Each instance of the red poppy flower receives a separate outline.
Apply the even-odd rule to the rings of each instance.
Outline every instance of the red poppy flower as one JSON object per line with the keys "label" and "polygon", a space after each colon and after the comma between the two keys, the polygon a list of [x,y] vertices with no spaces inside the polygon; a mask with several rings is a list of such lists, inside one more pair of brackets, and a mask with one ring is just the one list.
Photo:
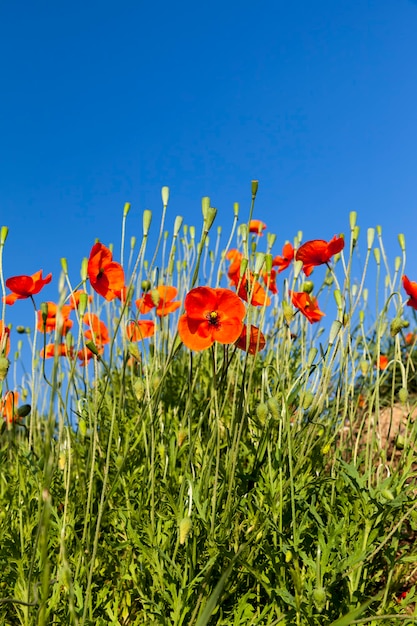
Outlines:
{"label": "red poppy flower", "polygon": [[381,370],[385,370],[387,367],[389,362],[389,358],[385,355],[380,354],[378,361],[378,368]]}
{"label": "red poppy flower", "polygon": [[255,233],[261,236],[263,235],[262,231],[266,229],[267,227],[265,223],[259,220],[253,219],[249,221],[249,232],[254,233]]}
{"label": "red poppy flower", "polygon": [[124,271],[120,264],[112,260],[112,253],[108,248],[98,241],[91,249],[87,270],[88,275],[92,288],[109,302],[116,297],[120,299],[126,293]]}
{"label": "red poppy flower", "polygon": [[240,297],[247,302],[250,295],[251,297],[250,303],[254,306],[269,306],[271,301],[270,298],[259,282],[255,281],[251,273],[248,281],[246,274],[241,278],[240,285],[237,292]]}
{"label": "red poppy flower", "polygon": [[[80,365],[85,366],[88,364],[91,359],[95,356],[93,352],[86,346],[84,346],[84,348],[78,351],[77,356],[80,362]],[[104,352],[104,347],[97,347],[97,350],[100,355]]]}
{"label": "red poppy flower", "polygon": [[56,356],[66,356],[73,357],[73,349],[68,347],[66,344],[60,343],[55,345],[54,343],[50,343],[45,346],[45,349],[42,349],[40,353],[41,358],[52,358]]}
{"label": "red poppy flower", "polygon": [[228,270],[228,276],[232,284],[236,286],[239,283],[241,262],[243,258],[243,254],[236,249],[230,249],[226,255],[226,259],[228,259],[231,263]]}
{"label": "red poppy flower", "polygon": [[311,323],[320,322],[321,317],[325,315],[319,308],[318,304],[317,299],[313,297],[305,292],[296,292],[290,291],[291,300],[294,306],[301,311],[301,312],[308,320]]}
{"label": "red poppy flower", "polygon": [[198,287],[191,290],[186,296],[184,304],[186,313],[179,318],[178,331],[181,339],[188,348],[198,351],[208,348],[216,341],[225,344],[234,343],[240,336],[243,326],[243,319],[245,315],[245,306],[239,297],[229,289],[204,287]]}
{"label": "red poppy flower", "polygon": [[12,306],[16,300],[28,298],[40,292],[45,285],[51,282],[52,274],[50,273],[44,278],[42,278],[42,269],[31,276],[27,275],[14,276],[6,280],[6,286],[10,289],[12,293],[7,295],[4,299],[5,303]]}
{"label": "red poppy flower", "polygon": [[89,326],[91,330],[84,331],[84,335],[87,340],[92,340],[95,344],[98,349],[99,349],[110,342],[108,330],[104,322],[100,321],[96,314],[90,313],[86,313],[83,317],[83,322]]}
{"label": "red poppy flower", "polygon": [[266,343],[265,337],[261,331],[255,326],[251,325],[250,331],[249,342],[247,336],[247,327],[248,326],[244,325],[242,332],[240,336],[236,342],[236,346],[250,354],[254,355],[265,347]]}
{"label": "red poppy flower", "polygon": [[150,320],[140,320],[129,322],[126,327],[126,335],[128,340],[135,342],[140,341],[146,338],[153,336],[155,332],[155,325],[154,321]]}
{"label": "red poppy flower", "polygon": [[314,267],[319,265],[328,263],[333,255],[340,252],[344,247],[345,242],[343,237],[334,236],[332,240],[328,242],[324,240],[312,240],[305,243],[298,249],[295,257],[297,261],[303,261],[303,270],[306,276],[309,276],[312,272]]}
{"label": "red poppy flower", "polygon": [[402,278],[403,286],[408,296],[410,296],[406,304],[411,307],[417,310],[417,282],[412,281],[411,282],[405,274]]}
{"label": "red poppy flower", "polygon": [[177,288],[170,286],[158,286],[157,288],[152,290],[145,294],[140,299],[136,300],[136,304],[139,310],[142,314],[146,314],[154,308],[156,308],[156,314],[161,317],[168,315],[181,307],[181,301],[173,301],[177,294]]}
{"label": "red poppy flower", "polygon": [[17,392],[8,391],[0,401],[0,414],[3,418],[6,421],[10,424],[16,420],[17,416],[17,407],[19,395]]}
{"label": "red poppy flower", "polygon": [[59,334],[64,335],[72,328],[73,322],[68,318],[73,308],[69,305],[63,305],[60,309],[54,302],[46,302],[48,307],[45,327],[41,311],[37,312],[38,321],[37,328],[39,332],[43,332],[44,328],[46,332],[52,332],[56,329],[58,329]]}
{"label": "red poppy flower", "polygon": [[265,284],[271,293],[276,294],[278,293],[278,289],[276,284],[277,272],[273,268],[268,276],[268,272],[263,273],[263,280]]}
{"label": "red poppy flower", "polygon": [[4,325],[3,321],[0,320],[0,356],[7,357],[9,353],[10,347],[10,329]]}
{"label": "red poppy flower", "polygon": [[410,331],[410,332],[407,333],[405,337],[405,343],[408,345],[410,345],[415,341],[416,335],[415,333]]}
{"label": "red poppy flower", "polygon": [[291,263],[294,259],[295,253],[294,249],[291,243],[287,242],[283,247],[282,252],[282,256],[278,255],[273,259],[272,264],[273,267],[278,267],[278,273],[284,271]]}

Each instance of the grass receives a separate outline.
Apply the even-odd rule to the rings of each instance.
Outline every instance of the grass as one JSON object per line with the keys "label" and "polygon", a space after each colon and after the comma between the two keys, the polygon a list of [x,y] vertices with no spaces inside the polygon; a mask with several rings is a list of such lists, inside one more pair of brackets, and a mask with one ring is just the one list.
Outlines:
{"label": "grass", "polygon": [[[247,322],[260,327],[266,338],[266,347],[255,355],[220,343],[198,353],[183,346],[176,331],[181,310],[160,318],[152,311],[143,317],[156,320],[156,334],[141,342],[129,342],[124,331],[127,322],[138,317],[137,306],[99,297],[88,284],[86,260],[82,264],[83,287],[95,298],[89,303],[84,297],[72,314],[74,325],[63,339],[58,328],[50,335],[34,329],[18,338],[11,329],[12,363],[2,383],[2,397],[14,390],[13,419],[5,419],[0,437],[0,622],[9,625],[236,625],[384,625],[416,623],[416,556],[414,542],[417,530],[416,467],[416,340],[406,327],[415,314],[405,315],[401,279],[405,269],[405,242],[400,234],[401,255],[391,267],[384,250],[381,229],[369,229],[362,241],[355,214],[351,214],[344,250],[328,265],[314,269],[314,291],[327,315],[322,322],[312,324],[290,304],[288,290],[310,289],[298,262],[279,275],[279,290],[269,306],[247,306]],[[146,252],[151,216],[145,211],[141,246],[132,238],[126,252],[127,204],[123,214],[120,258],[130,290],[129,302],[140,296],[143,286],[175,285],[181,301],[194,285],[228,286],[225,252],[235,244],[256,276],[270,273],[275,237],[250,234],[245,223],[235,232],[239,211],[236,205],[234,227],[225,250],[221,251],[221,228],[211,243],[209,235],[216,214],[204,198],[201,237],[177,217],[172,235],[163,230],[169,192],[163,188],[163,218],[154,251]],[[85,343],[83,312],[96,313],[109,329],[110,341],[101,354],[97,340],[89,346],[99,354],[86,366],[72,356],[41,359],[39,350],[51,341],[79,351]],[[76,289],[63,259],[57,300],[61,308]],[[18,380],[16,374],[23,358],[23,339],[33,354],[27,375]],[[2,255],[8,230],[2,228],[0,245]],[[380,354],[388,357],[386,368],[378,367]],[[251,218],[258,187],[252,186]],[[358,252],[362,254],[362,267],[356,276]],[[3,305],[3,321],[10,313]],[[405,417],[396,421],[398,409]]]}

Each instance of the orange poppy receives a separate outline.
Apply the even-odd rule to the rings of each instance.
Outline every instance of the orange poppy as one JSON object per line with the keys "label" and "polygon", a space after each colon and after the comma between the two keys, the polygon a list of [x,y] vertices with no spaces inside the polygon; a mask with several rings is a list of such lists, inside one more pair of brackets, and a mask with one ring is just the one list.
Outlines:
{"label": "orange poppy", "polygon": [[410,332],[407,333],[405,337],[405,343],[408,345],[410,345],[415,341],[416,335],[415,333],[410,331]]}
{"label": "orange poppy", "polygon": [[266,343],[265,337],[261,331],[255,326],[251,325],[250,331],[249,342],[247,336],[247,327],[245,324],[240,336],[236,342],[236,346],[250,354],[254,355],[265,347]]}
{"label": "orange poppy", "polygon": [[402,279],[404,289],[409,297],[409,298],[406,304],[411,307],[417,310],[417,282],[411,281],[404,275]]}
{"label": "orange poppy", "polygon": [[294,249],[291,243],[287,242],[283,247],[282,251],[282,255],[275,256],[272,262],[272,267],[278,267],[278,273],[284,271],[291,263],[294,259],[295,253]]}
{"label": "orange poppy", "polygon": [[262,231],[266,229],[267,227],[265,223],[259,220],[253,219],[249,221],[249,232],[254,233],[255,233],[261,236],[263,235]]}
{"label": "orange poppy", "polygon": [[378,361],[378,368],[381,370],[385,370],[387,367],[389,362],[389,358],[385,355],[380,354]]}
{"label": "orange poppy", "polygon": [[86,313],[83,317],[83,322],[89,326],[91,330],[86,330],[84,333],[85,338],[94,342],[98,349],[99,349],[110,342],[110,339],[107,327],[104,322],[99,319],[98,316],[93,313]]}
{"label": "orange poppy", "polygon": [[42,269],[31,276],[27,275],[13,276],[6,280],[6,286],[13,292],[4,297],[5,304],[13,305],[16,300],[28,298],[40,292],[45,285],[51,282],[52,276],[50,272],[44,279],[42,276]]}
{"label": "orange poppy", "polygon": [[72,328],[73,322],[68,318],[73,308],[69,305],[63,305],[60,309],[54,302],[47,302],[47,316],[45,322],[45,327],[43,322],[42,311],[37,312],[38,321],[37,328],[39,332],[52,332],[56,329],[58,329],[59,334],[64,335]]}
{"label": "orange poppy", "polygon": [[90,283],[94,290],[102,296],[108,301],[110,301],[117,297],[121,299],[126,292],[125,283],[124,271],[122,267],[119,263],[113,261],[111,251],[105,246],[98,241],[91,249],[87,270]]}
{"label": "orange poppy", "polygon": [[228,270],[228,276],[230,280],[235,286],[238,284],[240,277],[240,272],[241,262],[243,258],[243,254],[236,249],[230,249],[226,255],[226,259],[228,259],[231,263]]}
{"label": "orange poppy", "polygon": [[154,321],[150,320],[139,320],[129,322],[126,326],[126,336],[129,341],[140,341],[146,338],[153,336],[155,332],[155,325]]}
{"label": "orange poppy", "polygon": [[78,290],[76,291],[71,293],[70,296],[70,302],[69,306],[73,309],[78,309],[78,308],[80,301],[80,296],[84,294],[87,298],[88,302],[92,302],[93,299],[91,295],[89,295],[83,290]]}
{"label": "orange poppy", "polygon": [[19,396],[18,392],[8,391],[0,401],[0,415],[10,424],[16,420],[17,414],[17,405]]}
{"label": "orange poppy", "polygon": [[303,270],[306,276],[309,276],[312,272],[314,267],[323,264],[327,264],[330,260],[332,256],[340,252],[344,247],[345,243],[343,237],[338,237],[335,235],[331,241],[327,242],[324,240],[313,240],[305,242],[297,251],[295,257],[297,261],[303,261]]}
{"label": "orange poppy", "polygon": [[156,308],[156,314],[161,317],[168,315],[181,307],[181,301],[174,301],[174,299],[177,295],[177,289],[172,286],[159,286],[155,289],[153,289],[145,294],[140,299],[136,300],[136,305],[142,314],[146,314],[154,308]]}
{"label": "orange poppy", "polygon": [[317,299],[313,297],[309,294],[305,292],[296,292],[290,291],[291,300],[293,304],[308,320],[311,323],[319,322],[321,318],[325,315],[319,308],[318,304]]}
{"label": "orange poppy", "polygon": [[241,278],[240,285],[237,292],[240,297],[245,301],[248,302],[249,295],[251,295],[251,299],[250,303],[254,306],[269,306],[271,301],[270,298],[259,282],[255,281],[252,274],[250,272],[249,277],[250,275],[249,282],[246,275]]}
{"label": "orange poppy", "polygon": [[73,352],[72,348],[70,348],[65,344],[61,343],[57,344],[50,343],[45,346],[45,349],[42,349],[40,353],[41,358],[52,358],[56,356],[66,356],[73,357]]}
{"label": "orange poppy", "polygon": [[4,356],[7,357],[9,353],[10,347],[10,329],[4,325],[3,321],[0,320],[0,356]]}
{"label": "orange poppy", "polygon": [[186,313],[179,318],[178,331],[181,339],[188,348],[198,351],[208,348],[216,341],[225,344],[234,343],[239,337],[242,331],[245,312],[245,306],[239,297],[229,289],[204,287],[193,288],[187,295],[184,304]]}

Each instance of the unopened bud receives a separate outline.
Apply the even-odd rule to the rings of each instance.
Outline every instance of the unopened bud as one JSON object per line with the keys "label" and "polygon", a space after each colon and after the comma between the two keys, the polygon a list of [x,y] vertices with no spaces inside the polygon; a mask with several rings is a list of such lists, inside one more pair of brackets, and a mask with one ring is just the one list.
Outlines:
{"label": "unopened bud", "polygon": [[251,184],[252,198],[255,198],[257,194],[258,189],[258,185],[259,181],[257,180],[252,180]]}
{"label": "unopened bud", "polygon": [[7,376],[10,365],[10,363],[9,359],[4,356],[0,356],[0,381],[4,381]]}
{"label": "unopened bud", "polygon": [[268,408],[267,404],[263,403],[260,403],[256,408],[256,414],[261,424],[264,424],[268,416],[269,411]]}
{"label": "unopened bud", "polygon": [[144,210],[143,215],[143,236],[147,238],[149,231],[152,219],[152,212],[149,210]]}
{"label": "unopened bud", "polygon": [[179,539],[180,545],[183,545],[186,541],[192,529],[192,521],[190,517],[186,515],[181,521],[179,525]]}
{"label": "unopened bud", "polygon": [[399,389],[398,396],[398,397],[401,403],[405,404],[408,400],[409,395],[408,392],[407,388],[403,387]]}
{"label": "unopened bud", "polygon": [[272,397],[267,400],[267,405],[269,410],[271,414],[274,419],[279,419],[280,415],[280,408],[277,400],[273,397]]}
{"label": "unopened bud", "polygon": [[314,288],[314,284],[313,281],[304,281],[301,286],[301,290],[306,293],[309,294],[311,294]]}
{"label": "unopened bud", "polygon": [[165,207],[168,205],[169,197],[169,193],[170,191],[168,186],[163,186],[161,190],[161,194],[163,206]]}

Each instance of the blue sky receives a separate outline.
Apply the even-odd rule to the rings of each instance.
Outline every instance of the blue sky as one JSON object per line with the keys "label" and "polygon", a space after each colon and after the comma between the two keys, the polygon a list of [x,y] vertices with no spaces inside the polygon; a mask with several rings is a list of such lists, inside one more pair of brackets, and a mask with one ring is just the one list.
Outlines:
{"label": "blue sky", "polygon": [[[248,215],[251,179],[260,179],[255,217],[261,218],[277,236],[276,252],[301,229],[305,239],[330,238],[336,233],[348,232],[349,212],[356,209],[362,230],[381,223],[386,246],[392,257],[399,252],[396,235],[405,231],[408,244],[407,274],[417,281],[416,223],[417,207],[417,3],[410,0],[293,0],[184,2],[100,1],[62,3],[25,1],[0,5],[0,49],[2,96],[0,100],[0,224],[10,228],[4,259],[5,276],[53,271],[54,281],[45,297],[55,299],[61,257],[67,257],[71,274],[78,278],[81,258],[88,255],[95,238],[119,246],[121,218],[124,202],[132,202],[127,235],[141,235],[142,210],[153,209],[155,231],[161,211],[160,188],[167,184],[171,190],[167,228],[179,213],[187,223],[199,225],[201,197],[208,194],[219,211],[217,223],[227,229],[232,221],[234,202],[240,202],[242,222]],[[21,314],[30,304],[20,302],[8,309],[8,322]]]}

